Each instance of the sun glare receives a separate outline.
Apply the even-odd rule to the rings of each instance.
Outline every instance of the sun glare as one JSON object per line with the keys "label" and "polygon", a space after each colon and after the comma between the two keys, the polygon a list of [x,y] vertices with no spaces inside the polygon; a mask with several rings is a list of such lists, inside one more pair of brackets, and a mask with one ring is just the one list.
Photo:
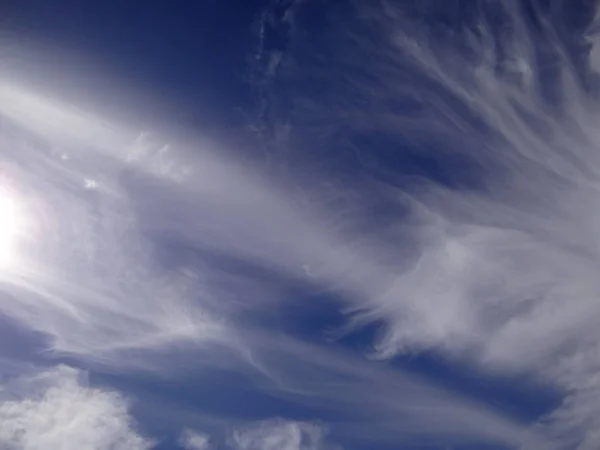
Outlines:
{"label": "sun glare", "polygon": [[18,210],[15,198],[8,192],[0,187],[0,267],[4,267],[9,264],[13,256],[15,242],[19,229],[19,217]]}

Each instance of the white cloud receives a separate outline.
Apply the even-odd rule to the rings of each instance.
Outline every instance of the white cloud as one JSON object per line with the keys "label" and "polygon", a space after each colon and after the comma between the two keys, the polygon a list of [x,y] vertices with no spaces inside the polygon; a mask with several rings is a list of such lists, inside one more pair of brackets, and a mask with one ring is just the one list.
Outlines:
{"label": "white cloud", "polygon": [[322,450],[326,449],[324,440],[325,436],[324,430],[317,425],[309,423],[279,420],[267,421],[245,428],[236,430],[232,433],[231,440],[231,444],[234,450]]}
{"label": "white cloud", "polygon": [[[581,93],[570,70],[561,71],[559,93],[566,112],[558,116],[542,107],[531,40],[514,8],[504,10],[514,33],[505,43],[514,60],[500,62],[491,47],[473,47],[475,65],[461,57],[453,48],[425,39],[400,12],[388,6],[359,16],[371,21],[382,40],[376,51],[366,42],[366,53],[352,69],[367,68],[377,80],[376,87],[349,79],[356,92],[344,93],[342,103],[323,105],[311,98],[312,110],[336,124],[398,135],[415,131],[437,134],[487,168],[500,168],[509,180],[490,177],[485,191],[471,194],[431,186],[397,203],[399,211],[409,206],[418,226],[394,226],[375,237],[358,232],[373,216],[362,214],[360,201],[338,211],[326,199],[353,195],[351,187],[319,191],[306,185],[306,198],[319,198],[318,205],[306,204],[285,185],[266,179],[259,170],[219,157],[203,144],[193,145],[193,151],[149,144],[145,135],[135,140],[66,107],[14,90],[2,91],[1,112],[47,138],[50,150],[33,150],[19,141],[19,152],[1,152],[5,161],[46,207],[42,215],[51,225],[43,234],[50,237],[25,262],[0,280],[11,295],[1,306],[2,311],[52,338],[55,350],[117,364],[130,364],[130,359],[114,355],[122,350],[156,349],[180,342],[236,342],[234,331],[220,315],[227,292],[216,292],[210,281],[221,276],[216,269],[185,264],[166,274],[156,267],[147,234],[170,235],[190,246],[208,249],[340,291],[355,312],[358,325],[367,321],[383,321],[387,329],[376,349],[384,356],[433,348],[458,362],[475,361],[485,368],[524,371],[546,377],[570,392],[593,380],[589,362],[600,339],[596,322],[599,261],[596,204],[600,164],[596,155],[598,107]],[[495,413],[429,391],[414,404],[432,399],[426,414],[419,412],[415,428],[439,431],[459,422],[466,435],[478,426],[464,424],[483,410],[485,422],[496,438],[504,432],[517,442],[521,430]],[[446,95],[422,92],[430,112],[425,121],[398,115],[386,101],[414,98],[415,87],[406,88],[407,66],[421,78],[436,82]],[[467,106],[495,135],[472,152],[472,138],[478,131],[448,103],[447,95]],[[381,403],[395,423],[407,412],[382,391],[369,399],[365,390],[352,399],[354,407],[367,400],[374,410]],[[308,432],[301,425],[279,425],[273,431],[281,445],[295,445]],[[239,445],[259,445],[272,428],[259,428],[236,434]],[[579,395],[574,395],[573,406],[549,417],[564,424],[581,414]],[[97,198],[90,200],[72,186],[84,186],[87,179],[98,180]],[[417,261],[405,255],[407,239],[421,245]],[[365,97],[374,110],[347,104],[347,100]],[[481,23],[478,32],[493,41],[489,24]],[[14,138],[5,138],[3,148],[16,149]],[[524,117],[533,119],[542,131],[530,127]],[[504,63],[504,79],[495,70]]]}
{"label": "white cloud", "polygon": [[182,447],[187,450],[208,450],[212,448],[209,436],[190,429],[185,429],[180,438],[179,442]]}
{"label": "white cloud", "polygon": [[127,401],[117,393],[87,386],[83,374],[77,370],[66,366],[59,366],[31,376],[24,376],[8,383],[0,393],[0,447],[9,450],[78,450],[82,449],[97,450],[146,450],[152,446],[150,441],[140,435],[134,428],[133,421],[129,414]]}
{"label": "white cloud", "polygon": [[394,369],[383,363],[365,360],[357,356],[316,345],[309,344],[279,335],[254,336],[256,349],[261,349],[253,354],[254,361],[275,381],[268,393],[338,416],[329,425],[332,432],[339,433],[352,440],[359,439],[363,442],[382,442],[389,444],[412,442],[442,442],[448,445],[459,445],[466,442],[487,443],[498,443],[512,448],[531,443],[543,448],[546,442],[539,434],[482,402],[464,397],[402,370]]}
{"label": "white cloud", "polygon": [[[597,94],[582,86],[581,81],[595,83],[589,69],[598,70],[598,53],[594,25],[590,28],[592,48],[587,62],[579,59],[586,49],[572,50],[583,40],[564,33],[566,10],[541,10],[539,29],[534,32],[518,2],[486,2],[486,7],[461,17],[463,29],[429,28],[428,18],[441,11],[377,1],[333,10],[345,19],[329,22],[333,53],[323,54],[323,47],[308,49],[300,31],[283,61],[290,77],[334,87],[331,97],[316,97],[300,90],[289,94],[296,99],[292,114],[280,120],[296,129],[289,136],[301,136],[300,142],[319,142],[325,150],[347,137],[354,153],[367,156],[376,151],[375,144],[357,149],[351,134],[384,135],[391,148],[419,151],[435,159],[459,161],[447,176],[462,180],[474,175],[481,185],[473,190],[462,185],[451,189],[431,181],[410,185],[410,192],[398,194],[398,210],[412,211],[411,220],[393,230],[383,229],[388,249],[362,252],[344,285],[351,291],[357,326],[372,321],[387,325],[376,349],[384,357],[433,349],[455,364],[476,364],[485,374],[525,373],[565,393],[565,403],[540,421],[540,428],[564,448],[593,448],[599,426],[597,408],[600,381],[596,374],[600,363],[599,291],[598,272],[600,268],[599,203],[600,170],[598,121],[600,116]],[[420,247],[417,258],[405,257],[407,237]],[[370,223],[357,206],[350,222]],[[376,167],[390,179],[397,174],[385,167]],[[312,67],[303,55],[311,55]],[[389,197],[390,188],[380,192]]]}
{"label": "white cloud", "polygon": [[[50,337],[53,350],[108,364],[121,370],[143,362],[155,369],[170,370],[159,359],[140,356],[181,343],[200,345],[216,342],[249,349],[249,360],[269,344],[245,334],[223,311],[236,317],[237,307],[261,309],[265,306],[260,296],[249,296],[243,280],[231,279],[208,263],[184,261],[164,270],[156,265],[152,236],[169,236],[191,248],[207,249],[328,288],[334,286],[354,308],[372,307],[373,316],[401,322],[404,313],[415,307],[415,332],[438,339],[463,326],[452,321],[462,320],[452,307],[421,306],[407,295],[404,303],[393,292],[402,258],[395,255],[394,241],[381,243],[359,233],[345,233],[346,223],[362,225],[365,218],[345,210],[343,216],[324,202],[306,202],[284,183],[275,183],[258,170],[215,155],[208,146],[197,145],[188,152],[185,147],[154,145],[145,134],[136,140],[131,148],[110,148],[128,139],[100,140],[99,149],[79,134],[68,140],[72,121],[70,108],[51,103],[67,116],[46,126],[45,115],[50,114],[41,99],[35,98],[33,109],[26,114],[27,108],[11,110],[12,118],[45,135],[51,149],[34,148],[13,136],[4,136],[3,148],[23,150],[1,156],[30,194],[31,215],[39,218],[43,232],[31,246],[22,249],[21,263],[0,276],[2,288],[10,293],[0,310],[32,329]],[[357,377],[357,383],[342,383],[333,391],[326,377],[318,394],[337,405],[367,408],[378,413],[387,434],[411,416],[411,430],[404,427],[393,435],[397,438],[416,435],[489,437],[493,440],[517,442],[523,435],[521,428],[483,405],[475,405],[422,384],[399,378],[380,384],[403,393],[415,389],[423,395],[413,400],[428,407],[397,406],[400,398],[382,392],[370,397],[371,387],[382,380],[379,374],[361,372],[359,362],[343,366]],[[325,357],[303,352],[304,361],[322,370]],[[225,278],[232,292],[217,290],[212,281]],[[97,179],[99,188],[91,191],[85,189],[85,179]],[[288,434],[297,429],[302,437],[313,428],[281,427]],[[342,362],[334,357],[325,367],[330,371],[342,370],[330,364]],[[294,346],[281,347],[282,361]],[[242,297],[242,301],[227,303],[230,297]],[[307,199],[315,194],[307,189]]]}
{"label": "white cloud", "polygon": [[[169,169],[168,161],[164,162],[165,147],[154,145],[145,135],[135,140],[126,133],[63,105],[13,87],[2,87],[0,96],[3,100],[0,112],[22,128],[21,133],[4,129],[0,136],[1,162],[8,176],[1,183],[9,183],[24,223],[33,224],[15,245],[15,255],[0,273],[0,288],[8,295],[0,310],[32,329],[50,337],[53,350],[113,364],[118,360],[124,364],[141,364],[140,359],[132,356],[132,350],[157,350],[182,342],[204,343],[230,340],[224,322],[209,310],[215,303],[214,295],[199,271],[188,267],[178,267],[166,272],[156,263],[152,241],[142,235],[145,225],[137,215],[126,188],[122,184],[123,171],[129,169],[156,182],[177,183],[178,171]],[[86,189],[89,179],[95,180],[95,190]]]}
{"label": "white cloud", "polygon": [[[39,133],[43,144],[8,131],[1,136],[2,160],[24,195],[26,219],[38,225],[29,242],[21,247],[17,264],[0,274],[1,287],[11,295],[1,310],[34,330],[50,336],[53,350],[110,363],[134,364],[131,350],[157,350],[180,342],[240,344],[222,311],[231,312],[226,300],[246,291],[238,286],[246,282],[200,261],[183,261],[165,270],[156,254],[154,236],[171,238],[194,251],[198,249],[232,257],[313,283],[337,284],[360,300],[378,290],[379,267],[364,261],[369,259],[346,242],[346,235],[338,235],[321,212],[305,204],[287,186],[269,179],[257,169],[217,155],[208,143],[192,142],[169,146],[155,142],[146,132],[131,140],[131,134],[54,101],[13,86],[0,91],[0,111],[29,133]],[[88,179],[96,180],[98,187],[90,192],[84,188]],[[243,302],[246,307],[262,307],[263,302]],[[214,287],[225,279],[230,291]],[[356,279],[342,283],[351,273],[358,273]]]}

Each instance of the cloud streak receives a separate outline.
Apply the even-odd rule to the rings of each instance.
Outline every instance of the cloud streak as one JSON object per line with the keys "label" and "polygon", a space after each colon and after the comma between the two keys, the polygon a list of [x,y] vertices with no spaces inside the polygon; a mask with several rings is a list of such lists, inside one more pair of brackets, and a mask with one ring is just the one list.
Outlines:
{"label": "cloud streak", "polygon": [[[378,426],[389,439],[413,439],[428,435],[451,440],[480,439],[515,443],[526,438],[522,428],[497,413],[400,375],[396,377],[361,367],[363,363],[305,347],[293,340],[254,334],[237,309],[263,311],[266,302],[275,301],[268,287],[259,285],[254,297],[248,297],[249,280],[205,263],[203,259],[175,260],[166,268],[157,263],[155,240],[161,236],[180,241],[200,255],[205,251],[236,258],[315,285],[340,290],[355,307],[381,294],[381,282],[393,279],[388,269],[378,264],[377,244],[347,245],[357,239],[336,232],[318,208],[303,207],[300,201],[253,172],[209,154],[197,157],[135,139],[132,151],[86,147],[80,153],[80,141],[73,147],[43,136],[51,147],[32,147],[28,136],[22,139],[8,134],[3,145],[22,145],[23,152],[4,161],[21,188],[14,190],[30,219],[37,217],[36,228],[21,241],[19,259],[1,275],[5,297],[1,311],[49,339],[52,354],[65,354],[118,371],[139,367],[164,372],[163,357],[170,348],[206,349],[201,358],[207,366],[232,356],[222,349],[232,349],[276,383],[273,393],[318,406],[370,411],[380,419]],[[416,393],[420,407],[398,406],[388,392]],[[293,446],[305,431],[289,434],[297,428],[283,427],[277,441]],[[301,380],[289,370],[295,366],[289,355],[312,369]],[[240,433],[240,445],[252,445],[267,436]],[[374,425],[372,419],[358,417],[365,435]],[[228,290],[215,289],[216,281],[227,281]],[[378,395],[367,395],[375,384],[382,387]],[[398,429],[398,423],[410,420],[410,427]],[[50,235],[54,238],[42,242],[40,235]],[[264,356],[276,351],[277,360]],[[164,160],[171,162],[165,174]],[[27,130],[29,117],[21,125]],[[91,188],[87,180],[98,180]],[[185,166],[189,175],[177,168]],[[273,339],[281,344],[275,349]]]}
{"label": "cloud streak", "polygon": [[[13,86],[3,92],[2,112],[10,119],[2,143],[5,149],[19,147],[22,152],[7,152],[2,161],[14,181],[13,195],[23,205],[24,215],[35,225],[18,243],[19,257],[2,274],[2,288],[6,296],[1,311],[47,338],[53,355],[68,355],[117,371],[140,367],[165,373],[163,358],[171,349],[204,350],[201,361],[208,366],[230,359],[233,353],[275,381],[272,392],[327,409],[327,403],[378,414],[379,426],[390,439],[406,440],[429,435],[451,440],[480,439],[514,443],[529,439],[521,427],[482,405],[476,405],[403,375],[392,376],[360,366],[367,363],[304,347],[298,341],[253,333],[254,324],[244,319],[244,311],[262,312],[278,299],[268,285],[211,264],[205,255],[225,256],[310,285],[338,291],[354,309],[363,309],[364,302],[389,301],[396,274],[389,261],[402,265],[403,258],[389,258],[388,243],[373,241],[354,231],[345,231],[344,219],[355,225],[364,220],[353,211],[338,211],[323,201],[313,202],[315,192],[307,188],[296,194],[294,182],[283,182],[259,169],[217,155],[210,145],[188,143],[163,145],[144,133],[138,137],[58,103]],[[161,239],[183,244],[194,256],[189,259],[158,255]],[[389,390],[401,393],[418,392],[416,409],[390,399]],[[311,368],[304,381],[293,374],[290,354]],[[362,417],[363,439],[373,427],[373,420]],[[366,395],[374,384],[382,387],[377,396]],[[398,423],[410,420],[410,428],[398,429]],[[278,359],[268,358],[269,352],[276,352]]]}
{"label": "cloud streak", "polygon": [[[387,327],[375,347],[385,357],[431,349],[459,364],[474,364],[488,374],[524,373],[550,383],[565,394],[564,404],[539,424],[560,448],[592,448],[597,416],[590,399],[597,396],[598,300],[597,203],[599,174],[597,121],[599,112],[595,79],[597,49],[594,23],[585,30],[566,31],[568,10],[559,2],[546,9],[537,2],[480,2],[468,12],[452,1],[445,7],[409,6],[383,1],[331,9],[327,30],[321,30],[331,47],[316,48],[303,40],[301,31],[291,37],[290,51],[281,63],[280,82],[294,90],[295,106],[288,116],[273,119],[285,123],[290,131],[289,145],[313,140],[326,147],[341,141],[363,161],[368,158],[373,173],[399,189],[397,206],[411,211],[410,223],[420,250],[407,268],[398,266],[395,276],[382,276],[383,295],[375,295],[370,283],[356,319],[358,324],[382,321]],[[408,155],[418,154],[442,161],[442,167],[416,177],[402,163]],[[377,158],[395,150],[397,167],[389,170]],[[305,87],[318,82],[331,95],[315,96]],[[365,136],[386,137],[370,146],[363,143]],[[388,244],[402,252],[400,236]],[[580,44],[585,40],[589,45],[589,53]]]}

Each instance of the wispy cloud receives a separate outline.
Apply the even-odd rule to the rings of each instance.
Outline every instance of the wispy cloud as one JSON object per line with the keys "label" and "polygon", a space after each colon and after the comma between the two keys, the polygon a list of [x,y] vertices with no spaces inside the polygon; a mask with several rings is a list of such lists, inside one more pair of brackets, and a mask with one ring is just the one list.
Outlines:
{"label": "wispy cloud", "polygon": [[[255,333],[243,313],[252,309],[261,312],[274,299],[269,286],[211,265],[210,256],[225,257],[338,293],[340,303],[350,311],[350,328],[372,321],[386,324],[374,347],[379,357],[433,349],[455,364],[472,364],[482,371],[524,372],[551,382],[569,394],[564,406],[542,420],[536,430],[560,440],[567,434],[577,443],[591,442],[597,416],[586,399],[596,395],[597,305],[597,215],[595,211],[599,165],[596,153],[598,108],[585,91],[557,35],[544,27],[547,47],[557,68],[549,91],[538,65],[536,44],[517,6],[490,3],[512,30],[499,39],[493,24],[479,17],[462,32],[430,37],[417,19],[385,1],[354,8],[349,26],[331,28],[338,50],[322,57],[328,67],[315,67],[300,60],[308,53],[318,63],[321,49],[306,49],[295,40],[276,74],[269,66],[268,78],[305,76],[319,83],[336,83],[336,94],[326,99],[299,92],[293,115],[281,119],[289,128],[287,145],[338,138],[357,147],[346,133],[385,133],[412,149],[432,137],[444,155],[462,155],[485,174],[479,189],[453,189],[431,182],[411,186],[409,193],[367,182],[358,187],[321,169],[317,176],[294,166],[282,177],[222,155],[215,144],[183,140],[166,145],[144,133],[135,133],[12,85],[0,89],[0,111],[16,128],[2,135],[2,165],[12,178],[11,195],[36,225],[18,241],[18,255],[0,277],[6,296],[0,310],[50,339],[52,351],[104,363],[120,370],[138,364],[161,365],[141,355],[189,343],[202,347],[216,344],[235,349],[279,385],[271,390],[327,408],[367,411],[387,434],[401,441],[415,435],[489,439],[516,446],[531,439],[531,433],[496,411],[370,361],[354,360],[283,337]],[[231,441],[242,450],[272,445],[318,449],[323,439],[319,427],[303,423],[275,421],[235,432]],[[383,197],[392,218],[381,225],[369,210],[370,202]],[[162,239],[182,246],[192,256],[160,255]],[[372,429],[374,420],[362,417],[363,431]]]}
{"label": "wispy cloud", "polygon": [[[598,425],[592,398],[597,399],[598,298],[597,203],[599,174],[597,121],[599,116],[595,78],[597,48],[591,35],[589,59],[581,46],[583,29],[575,37],[564,29],[568,11],[535,6],[527,11],[521,2],[482,2],[468,12],[449,1],[449,9],[432,10],[382,1],[336,8],[328,25],[331,52],[309,46],[299,32],[290,47],[281,77],[294,90],[294,79],[312,80],[332,94],[324,98],[300,87],[290,95],[296,98],[294,110],[281,120],[293,128],[289,142],[317,142],[325,147],[342,141],[361,159],[369,157],[374,174],[403,187],[409,169],[400,167],[403,155],[418,153],[438,160],[462,162],[439,170],[456,183],[450,188],[432,170],[398,196],[397,206],[411,211],[412,236],[421,249],[408,268],[400,266],[375,271],[383,283],[378,296],[373,283],[353,285],[353,292],[369,292],[356,317],[359,325],[367,321],[382,321],[387,329],[375,346],[384,357],[431,348],[458,364],[473,363],[485,371],[526,373],[555,385],[565,396],[565,404],[541,422],[560,448],[591,448]],[[398,148],[398,170],[385,168],[372,154],[382,154],[377,144],[362,145],[359,136],[385,136],[389,149]],[[400,253],[403,229],[388,243]],[[468,186],[459,182],[475,177],[478,183]],[[448,27],[444,14],[456,21]]]}
{"label": "wispy cloud", "polygon": [[332,417],[329,422],[333,435],[346,437],[364,442],[405,443],[430,443],[443,442],[449,445],[464,442],[492,442],[514,447],[534,443],[541,448],[547,442],[534,431],[482,402],[466,397],[402,370],[392,368],[382,362],[366,361],[361,357],[341,351],[310,344],[279,335],[254,336],[255,351],[252,358],[275,382],[267,388],[270,395],[282,397],[313,408]]}
{"label": "wispy cloud", "polygon": [[[22,131],[5,133],[2,144],[5,149],[20,147],[19,153],[7,152],[2,161],[13,180],[12,198],[23,205],[23,215],[36,226],[13,264],[3,275],[4,288],[16,299],[3,306],[5,313],[52,337],[54,350],[105,360],[121,349],[159,348],[165,343],[188,340],[210,342],[236,341],[222,314],[231,293],[214,287],[225,278],[230,286],[245,282],[199,259],[176,261],[167,269],[156,259],[160,239],[170,239],[193,253],[225,256],[287,276],[319,285],[343,284],[340,288],[359,297],[371,295],[379,278],[378,266],[369,262],[363,251],[345,243],[346,235],[336,233],[328,218],[292,191],[293,182],[277,182],[258,169],[220,156],[207,144],[187,142],[169,146],[155,142],[145,133],[133,140],[134,135],[81,115],[68,107],[11,86],[3,91],[2,109]],[[260,293],[253,302],[243,302],[248,307],[260,307]],[[87,129],[82,137],[75,131]],[[356,272],[356,280],[348,277]]]}
{"label": "wispy cloud", "polygon": [[46,449],[51,450],[72,450],[85,448],[92,450],[143,450],[151,448],[151,442],[136,431],[132,419],[129,414],[127,401],[117,393],[87,386],[84,374],[77,370],[66,366],[58,366],[51,369],[13,379],[3,386],[0,392],[0,446],[7,449],[22,450]]}
{"label": "wispy cloud", "polygon": [[[474,403],[402,374],[395,375],[369,368],[372,363],[306,347],[296,340],[252,332],[253,323],[245,321],[243,311],[262,312],[274,299],[269,287],[206,262],[205,253],[232,258],[321,288],[334,289],[356,310],[368,305],[395,305],[386,318],[399,316],[408,303],[395,304],[396,262],[402,266],[404,258],[392,257],[390,244],[348,229],[365,221],[356,211],[338,210],[325,201],[311,202],[314,194],[308,187],[299,193],[292,188],[301,180],[280,181],[256,167],[219,156],[210,145],[185,142],[168,146],[154,143],[149,136],[118,131],[106,124],[97,131],[71,134],[73,122],[79,132],[87,127],[93,130],[103,121],[85,120],[70,108],[13,87],[4,93],[6,101],[0,105],[20,131],[10,131],[3,136],[5,148],[19,146],[21,153],[7,152],[2,161],[15,181],[14,196],[37,227],[19,243],[19,255],[2,275],[3,290],[9,294],[1,311],[50,339],[51,351],[95,362],[118,371],[137,366],[165,372],[161,356],[171,348],[208,348],[202,363],[213,364],[227,347],[278,383],[270,389],[277,395],[292,395],[295,401],[309,402],[321,408],[350,408],[352,412],[366,411],[380,423],[358,413],[361,430],[344,430],[365,437],[371,429],[382,429],[385,441],[428,437],[454,441],[477,439],[516,443],[529,439],[522,427],[483,405]],[[193,255],[189,259],[159,254],[161,238],[180,244]],[[303,380],[294,373],[294,358],[310,369]],[[440,316],[424,316],[427,323],[414,325],[418,332],[431,333],[425,325]],[[346,195],[348,191],[335,189],[327,195]],[[28,106],[14,108],[15,97]],[[459,316],[448,307],[449,321]],[[411,392],[414,404],[402,401]],[[374,385],[381,389],[371,396]],[[57,114],[64,118],[52,122]]]}
{"label": "wispy cloud", "polygon": [[53,350],[87,357],[101,361],[112,361],[116,353],[137,349],[158,349],[175,341],[214,342],[224,339],[224,327],[206,306],[214,302],[198,272],[182,268],[165,273],[156,265],[151,242],[142,235],[143,226],[127,191],[120,182],[128,167],[155,179],[167,179],[174,183],[180,174],[161,163],[166,147],[153,146],[146,137],[130,138],[100,121],[72,111],[67,107],[12,88],[2,90],[2,111],[13,125],[2,134],[4,189],[7,198],[18,207],[19,220],[32,226],[18,232],[11,244],[19,249],[2,270],[1,282],[8,299],[2,308],[3,312],[51,338]]}

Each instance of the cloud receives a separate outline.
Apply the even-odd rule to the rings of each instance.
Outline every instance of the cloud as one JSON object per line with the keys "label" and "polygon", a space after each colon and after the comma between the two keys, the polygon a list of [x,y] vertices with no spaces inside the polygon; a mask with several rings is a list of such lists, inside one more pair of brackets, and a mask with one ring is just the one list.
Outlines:
{"label": "cloud", "polygon": [[[371,216],[363,217],[364,203],[355,208],[335,207],[340,197],[354,199],[353,190],[337,183],[325,190],[305,185],[301,176],[285,181],[257,167],[220,156],[212,144],[192,141],[164,145],[147,134],[135,135],[22,89],[13,87],[0,93],[6,97],[0,108],[21,130],[3,133],[1,146],[22,151],[3,153],[2,161],[18,184],[15,193],[38,228],[21,243],[19,260],[0,276],[6,299],[0,308],[6,314],[50,339],[50,349],[119,371],[141,367],[163,372],[174,368],[163,362],[174,347],[186,350],[206,349],[197,364],[209,365],[232,355],[222,349],[232,348],[282,386],[283,393],[308,391],[311,395],[294,397],[295,402],[311,398],[320,408],[366,409],[380,422],[360,416],[364,438],[370,429],[383,430],[387,440],[429,436],[459,440],[478,439],[515,443],[525,439],[522,427],[483,405],[473,403],[403,375],[394,376],[360,366],[372,364],[358,359],[351,362],[286,339],[256,336],[242,313],[249,310],[260,314],[279,298],[261,283],[219,267],[205,254],[226,257],[271,271],[278,276],[336,291],[356,311],[370,311],[374,318],[396,319],[415,308],[413,333],[430,336],[430,342],[447,336],[448,330],[461,330],[463,325],[452,322],[462,316],[450,308],[419,306],[407,290],[402,303],[394,290],[405,257],[396,255],[398,236],[388,230],[375,239],[360,231]],[[291,354],[312,368],[303,380],[289,371]],[[181,252],[162,254],[161,239],[181,246]],[[405,404],[402,397],[388,394],[391,390],[404,396],[413,391],[414,406]],[[278,361],[263,357],[276,349]],[[297,428],[302,436],[312,428]],[[374,386],[381,386],[375,395],[370,395]],[[441,328],[432,333],[431,325]]]}
{"label": "cloud", "polygon": [[[593,403],[598,401],[598,279],[598,183],[600,176],[598,145],[597,58],[594,28],[564,31],[572,9],[534,7],[528,14],[519,2],[484,2],[479,9],[464,11],[452,2],[448,9],[381,1],[332,7],[324,15],[327,25],[321,31],[328,45],[310,45],[301,30],[291,34],[288,51],[281,61],[277,86],[286,85],[295,107],[286,109],[275,100],[280,116],[271,118],[273,128],[285,124],[290,130],[287,146],[317,146],[314,154],[343,146],[363,163],[355,181],[368,172],[389,185],[368,195],[365,203],[397,195],[373,234],[384,235],[389,249],[364,245],[345,285],[357,327],[369,322],[386,324],[375,347],[382,357],[433,350],[455,364],[473,364],[484,374],[520,373],[552,385],[565,396],[564,405],[540,420],[539,429],[554,439],[559,448],[592,448],[598,423]],[[369,224],[359,201],[346,221]],[[385,225],[395,211],[409,211],[409,219],[392,227]],[[417,157],[441,161],[439,166],[415,170]],[[331,95],[315,95],[308,86],[318,85]],[[407,237],[418,249],[416,257],[405,244]],[[347,184],[346,196],[364,187]],[[343,178],[334,164],[328,167],[333,177]],[[579,45],[585,39],[591,45],[588,52]]]}
{"label": "cloud", "polygon": [[269,420],[247,428],[235,430],[231,435],[230,444],[234,450],[322,450],[326,449],[324,441],[325,434],[323,429],[316,425],[309,423],[279,420]]}
{"label": "cloud", "polygon": [[10,126],[4,127],[0,140],[5,187],[28,229],[18,231],[13,247],[15,255],[3,268],[0,278],[1,287],[6,296],[2,311],[30,328],[48,337],[52,350],[110,364],[118,360],[131,365],[142,364],[139,358],[131,357],[134,350],[160,350],[175,343],[192,342],[196,344],[222,342],[229,339],[224,322],[209,308],[215,301],[201,274],[192,268],[179,267],[167,272],[156,263],[152,240],[143,236],[142,224],[121,181],[126,170],[137,171],[150,179],[176,183],[181,173],[169,169],[168,161],[164,162],[165,145],[154,145],[144,134],[138,138],[61,104],[11,86],[0,90],[3,99],[2,114]]}
{"label": "cloud", "polygon": [[145,450],[151,448],[151,442],[136,431],[133,421],[128,412],[128,402],[120,395],[114,392],[87,386],[84,373],[67,366],[58,366],[45,371],[11,380],[0,392],[0,446],[5,449],[16,450],[52,449],[61,450],[89,449],[94,450]]}
{"label": "cloud", "polygon": [[[0,92],[4,99],[0,108],[17,130],[8,127],[0,138],[2,148],[20,150],[3,153],[2,162],[14,183],[14,196],[34,229],[19,244],[18,258],[1,276],[2,287],[10,300],[1,308],[5,314],[50,337],[53,350],[107,363],[130,365],[139,359],[130,357],[135,350],[159,350],[178,343],[241,345],[230,318],[238,307],[261,309],[269,295],[269,286],[259,286],[252,302],[229,302],[250,291],[257,281],[228,272],[214,263],[214,256],[230,258],[289,278],[327,287],[337,285],[354,298],[364,298],[379,289],[379,266],[344,234],[336,233],[333,219],[293,190],[293,182],[283,182],[248,163],[243,164],[217,154],[214,144],[195,141],[166,145],[144,132],[139,136],[78,112],[71,107],[11,85]],[[169,244],[180,245],[181,254],[165,248]]]}
{"label": "cloud", "polygon": [[361,357],[331,348],[310,344],[281,335],[267,334],[253,337],[255,351],[252,359],[274,381],[268,388],[269,395],[286,399],[324,413],[330,418],[328,424],[332,437],[343,436],[353,441],[368,443],[381,442],[387,444],[442,443],[449,445],[465,443],[494,443],[514,447],[537,444],[540,449],[547,444],[542,435],[483,402],[464,396],[401,369],[396,369],[378,361],[366,361]]}
{"label": "cloud", "polygon": [[[300,79],[319,86],[336,85],[329,97],[298,93],[289,117],[275,117],[273,127],[285,123],[289,147],[316,141],[329,151],[335,142],[346,144],[361,158],[375,152],[377,144],[361,149],[359,136],[384,133],[398,148],[439,149],[434,156],[473,162],[480,188],[448,187],[469,170],[457,163],[445,182],[421,181],[404,190],[401,178],[376,161],[376,174],[389,176],[397,185],[384,187],[363,180],[288,161],[284,179],[256,166],[222,156],[214,144],[190,140],[167,145],[143,133],[139,135],[13,86],[0,90],[0,112],[26,132],[3,134],[2,149],[2,163],[19,183],[26,210],[39,219],[38,238],[24,239],[18,264],[0,275],[5,298],[2,312],[50,338],[53,350],[123,368],[138,362],[139,354],[191,343],[200,347],[215,344],[239,348],[252,357],[253,345],[272,349],[263,339],[247,338],[243,310],[263,311],[270,288],[246,289],[254,284],[211,263],[206,254],[229,258],[338,293],[354,328],[370,322],[386,324],[374,346],[381,357],[432,349],[456,364],[475,364],[481,371],[523,372],[554,383],[558,390],[575,393],[538,428],[551,435],[577,432],[583,442],[594,427],[580,425],[595,418],[584,408],[580,387],[594,382],[596,350],[600,342],[597,324],[597,179],[597,105],[582,88],[556,33],[544,28],[555,73],[541,73],[536,58],[538,43],[524,25],[524,17],[512,3],[491,5],[510,31],[499,39],[493,23],[478,16],[460,33],[427,34],[418,8],[410,14],[384,1],[339,13],[352,20],[330,30],[336,49],[332,56],[304,46],[299,15],[295,10],[290,49],[266,78]],[[265,371],[298,389],[315,391],[321,399],[382,410],[382,423],[389,431],[408,419],[420,435],[452,433],[457,426],[463,436],[486,434],[516,444],[522,437],[522,429],[491,409],[405,379],[390,378],[336,358],[334,367],[323,354],[297,350],[314,370],[347,371],[359,380],[294,377],[280,362],[263,362]],[[308,432],[303,427],[276,425],[275,430],[290,441]],[[160,253],[162,239],[179,244],[190,257]],[[266,431],[239,433],[240,445],[262,442]],[[408,392],[419,392],[409,407],[389,391]],[[375,201],[391,213],[381,219],[369,209]],[[296,351],[294,342],[280,348],[280,361]],[[383,378],[385,388],[368,395]],[[549,74],[557,83],[545,86]]]}
{"label": "cloud", "polygon": [[[225,448],[232,450],[341,450],[340,446],[332,445],[327,439],[327,429],[321,425],[304,421],[285,420],[280,418],[274,418],[233,426],[227,426]],[[210,437],[207,435],[187,428],[182,434],[179,441],[180,445],[187,450],[207,450],[213,448]]]}
{"label": "cloud", "polygon": [[182,447],[187,450],[208,450],[212,448],[210,441],[210,437],[208,435],[197,432],[193,430],[187,429],[182,434],[180,438],[179,442]]}

